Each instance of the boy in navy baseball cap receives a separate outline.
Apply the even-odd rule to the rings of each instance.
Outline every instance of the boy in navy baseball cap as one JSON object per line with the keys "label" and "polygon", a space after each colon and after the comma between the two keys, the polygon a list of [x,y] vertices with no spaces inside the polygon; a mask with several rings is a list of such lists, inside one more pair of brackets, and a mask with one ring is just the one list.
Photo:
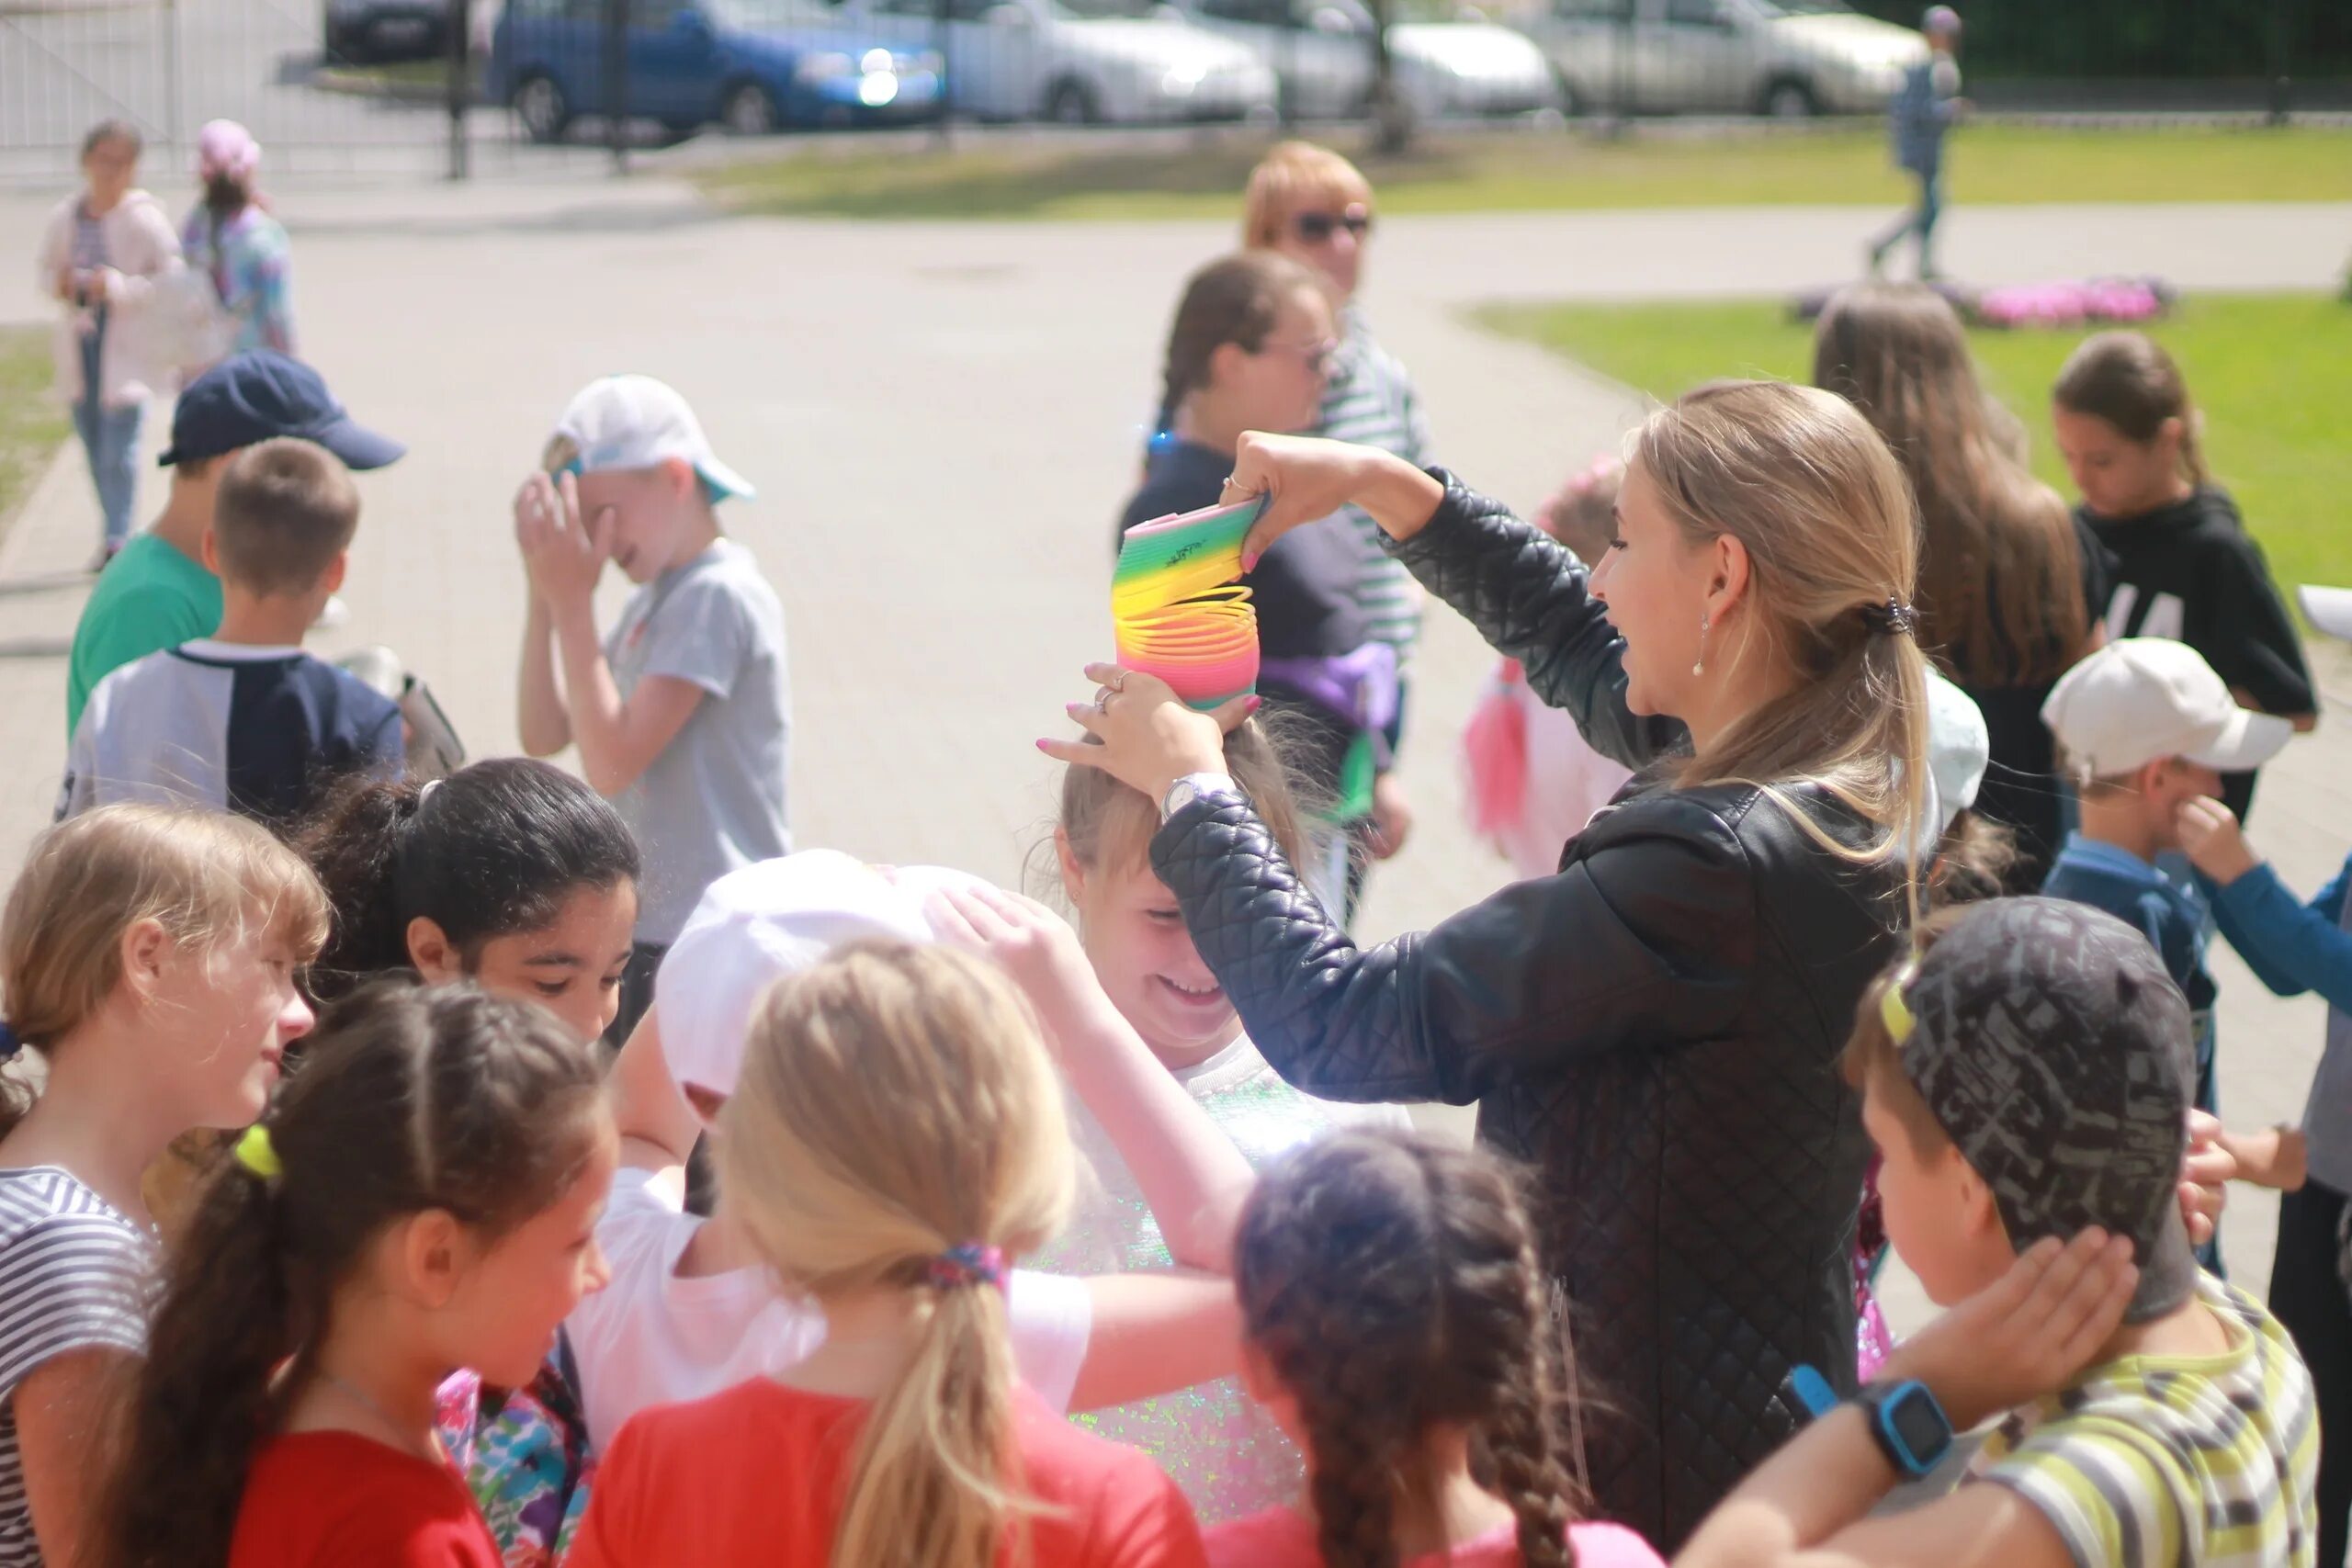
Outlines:
{"label": "boy in navy baseball cap", "polygon": [[92,688],[109,672],[147,655],[211,634],[221,620],[222,596],[219,579],[202,565],[202,540],[211,525],[216,488],[227,457],[243,448],[280,436],[297,436],[322,446],[355,471],[382,468],[402,457],[405,446],[353,421],[314,369],[277,351],[262,349],[233,355],[190,382],[175,404],[171,445],[159,461],[174,472],[166,506],[148,529],[133,536],[103,571],[76,626],[69,663],[67,709],[69,737],[77,725]]}

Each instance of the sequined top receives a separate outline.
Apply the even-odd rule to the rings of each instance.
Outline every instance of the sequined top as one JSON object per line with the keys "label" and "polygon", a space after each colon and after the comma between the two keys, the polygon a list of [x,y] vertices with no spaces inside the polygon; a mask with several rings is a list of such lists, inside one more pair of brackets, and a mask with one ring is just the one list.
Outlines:
{"label": "sequined top", "polygon": [[[1237,1377],[1072,1417],[1090,1431],[1149,1453],[1182,1489],[1204,1526],[1295,1501],[1301,1493],[1305,1461],[1296,1449],[1253,1401]],[[1198,1066],[1173,1073],[1256,1170],[1293,1146],[1340,1125],[1406,1126],[1408,1121],[1401,1106],[1338,1104],[1311,1098],[1283,1083],[1244,1035]],[[1080,1275],[1169,1269],[1173,1260],[1131,1172],[1102,1128],[1081,1107],[1072,1105],[1069,1126],[1082,1163],[1079,1199],[1067,1230],[1031,1261],[1045,1272]]]}

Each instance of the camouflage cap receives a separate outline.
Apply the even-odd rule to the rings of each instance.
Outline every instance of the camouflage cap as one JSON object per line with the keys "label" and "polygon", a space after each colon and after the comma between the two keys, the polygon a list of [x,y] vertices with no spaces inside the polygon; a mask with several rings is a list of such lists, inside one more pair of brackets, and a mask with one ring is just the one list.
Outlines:
{"label": "camouflage cap", "polygon": [[2093,1224],[2132,1238],[2141,1278],[2127,1322],[2157,1317],[2188,1298],[2197,1269],[2177,1200],[2191,1096],[2192,1039],[2189,1007],[2145,935],[2099,909],[2072,902],[2030,897],[1991,901],[1968,911],[1939,936],[1890,993],[1884,1013],[1905,1075],[1967,1161],[1990,1186],[2011,1244],[2021,1251],[2046,1235],[2064,1239]]}

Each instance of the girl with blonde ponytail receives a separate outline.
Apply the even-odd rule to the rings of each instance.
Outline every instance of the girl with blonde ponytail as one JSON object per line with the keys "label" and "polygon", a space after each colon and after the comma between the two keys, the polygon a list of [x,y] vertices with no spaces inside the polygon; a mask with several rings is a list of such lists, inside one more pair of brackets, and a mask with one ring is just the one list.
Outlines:
{"label": "girl with blonde ponytail", "polygon": [[1911,864],[1935,839],[1927,811],[1926,663],[1915,640],[1917,515],[1900,466],[1867,421],[1834,394],[1777,383],[1733,381],[1699,389],[1651,416],[1631,439],[1610,549],[1594,568],[1447,475],[1362,447],[1254,434],[1242,437],[1226,498],[1265,497],[1244,561],[1291,528],[1354,504],[1378,522],[1392,553],[1524,671],[1532,693],[1570,714],[1594,749],[1644,773],[1564,848],[1555,874],[1515,884],[1428,931],[1362,947],[1328,919],[1225,766],[1217,726],[1146,674],[1097,664],[1095,701],[1068,710],[1097,744],[1047,741],[1049,755],[1102,768],[1162,806],[1149,855],[1204,958],[1266,1060],[1293,1086],[1326,1100],[1479,1102],[1482,1140],[1535,1168],[1539,1253],[1562,1298],[1589,1312],[1561,1324],[1571,1374],[1597,1383],[1615,1418],[1589,1423],[1567,1456],[1607,1513],[1670,1550],[1724,1493],[1792,1431],[1792,1410],[1775,1394],[1792,1366],[1820,1365],[1854,1382],[1856,1308],[1848,1268],[1869,1145],[1835,1064],[1861,990],[1897,950],[1918,896]]}
{"label": "girl with blonde ponytail", "polygon": [[[1062,1224],[1072,1196],[1073,1161],[1057,1081],[1032,1012],[997,968],[949,949],[868,939],[779,982],[754,1016],[739,1078],[718,1120],[720,1193],[782,1288],[822,1309],[828,1335],[807,1359],[695,1404],[657,1408],[631,1419],[609,1445],[571,1562],[578,1568],[775,1564],[789,1568],[985,1568],[1003,1561],[1044,1568],[1156,1568],[1201,1562],[1199,1533],[1182,1495],[1144,1456],[1077,1431],[1015,1381],[1002,1292],[1011,1261],[1042,1244]],[[1085,965],[1073,934],[1039,907],[994,892],[946,894],[952,931],[1016,964]]]}

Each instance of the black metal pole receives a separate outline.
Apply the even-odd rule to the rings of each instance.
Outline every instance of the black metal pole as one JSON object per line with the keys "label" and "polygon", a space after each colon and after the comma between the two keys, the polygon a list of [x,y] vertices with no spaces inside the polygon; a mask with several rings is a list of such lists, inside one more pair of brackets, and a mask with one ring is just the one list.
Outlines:
{"label": "black metal pole", "polygon": [[1623,0],[1617,15],[1611,66],[1613,76],[1611,134],[1621,134],[1626,130],[1633,105],[1633,57],[1635,0]]}
{"label": "black metal pole", "polygon": [[1396,91],[1388,36],[1391,8],[1389,0],[1369,0],[1374,24],[1372,41],[1373,86],[1372,98],[1376,123],[1375,145],[1383,154],[1394,155],[1405,152],[1411,136],[1410,113]]}
{"label": "black metal pole", "polygon": [[469,0],[449,0],[447,10],[448,18],[447,105],[448,118],[448,177],[453,181],[464,181],[469,175],[469,114],[473,96]]}
{"label": "black metal pole", "polygon": [[951,0],[934,0],[932,18],[933,48],[940,62],[940,77],[934,108],[935,141],[942,152],[952,147],[951,111],[951,95],[954,80],[949,53],[951,35]]}
{"label": "black metal pole", "polygon": [[2291,110],[2290,66],[2292,25],[2292,0],[2272,0],[2269,9],[2267,46],[2270,88],[2268,120],[2271,125],[2282,127],[2289,123]]}
{"label": "black metal pole", "polygon": [[605,51],[603,63],[607,142],[615,173],[628,173],[627,124],[627,55],[628,37],[628,0],[605,0]]}

